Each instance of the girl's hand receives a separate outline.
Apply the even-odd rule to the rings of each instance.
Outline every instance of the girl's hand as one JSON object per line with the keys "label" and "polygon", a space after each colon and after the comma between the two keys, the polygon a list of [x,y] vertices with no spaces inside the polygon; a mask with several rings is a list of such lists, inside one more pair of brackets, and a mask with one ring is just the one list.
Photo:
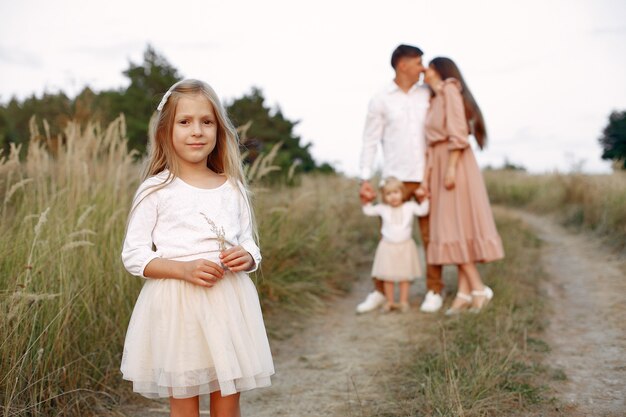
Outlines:
{"label": "girl's hand", "polygon": [[446,174],[444,178],[444,186],[447,190],[451,190],[455,188],[456,169],[453,167],[448,167]]}
{"label": "girl's hand", "polygon": [[223,279],[224,271],[218,264],[205,259],[198,259],[196,260],[184,262],[183,267],[183,279],[193,284],[209,288],[215,285],[219,279]]}
{"label": "girl's hand", "polygon": [[254,265],[254,260],[250,254],[242,247],[238,245],[230,248],[224,251],[219,255],[221,261],[230,271],[235,272],[246,271],[251,269]]}

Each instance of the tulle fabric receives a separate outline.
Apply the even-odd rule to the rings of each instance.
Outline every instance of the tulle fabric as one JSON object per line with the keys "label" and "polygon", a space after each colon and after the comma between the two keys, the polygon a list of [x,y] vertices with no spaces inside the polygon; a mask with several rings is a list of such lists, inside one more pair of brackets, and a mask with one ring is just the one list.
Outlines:
{"label": "tulle fabric", "polygon": [[227,273],[213,288],[204,288],[180,280],[170,279],[148,279],[143,286],[132,315],[126,337],[121,368],[124,379],[132,381],[134,391],[148,398],[165,397],[186,398],[209,393],[219,390],[223,396],[260,387],[269,386],[274,369],[257,293],[253,283],[246,273]]}
{"label": "tulle fabric", "polygon": [[381,239],[376,250],[372,270],[372,277],[385,281],[411,281],[422,275],[419,259],[418,250],[414,240],[410,239],[402,242],[391,242],[384,239]]}

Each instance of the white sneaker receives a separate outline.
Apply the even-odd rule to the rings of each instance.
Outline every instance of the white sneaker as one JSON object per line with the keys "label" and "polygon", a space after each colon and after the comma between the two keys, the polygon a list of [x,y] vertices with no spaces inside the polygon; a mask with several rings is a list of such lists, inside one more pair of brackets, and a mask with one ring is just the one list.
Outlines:
{"label": "white sneaker", "polygon": [[427,313],[432,313],[436,312],[440,310],[443,304],[443,298],[440,294],[434,293],[431,289],[427,293],[423,302],[421,305],[420,310]]}
{"label": "white sneaker", "polygon": [[361,303],[357,305],[356,312],[359,313],[364,313],[372,311],[376,309],[386,302],[386,298],[383,294],[376,290],[367,295],[366,299]]}

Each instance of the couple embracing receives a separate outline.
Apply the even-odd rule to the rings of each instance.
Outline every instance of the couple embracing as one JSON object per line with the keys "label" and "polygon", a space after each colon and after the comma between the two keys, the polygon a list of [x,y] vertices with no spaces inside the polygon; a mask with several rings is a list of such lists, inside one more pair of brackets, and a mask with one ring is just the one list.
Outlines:
{"label": "couple embracing", "polygon": [[[479,108],[455,63],[447,58],[435,58],[425,67],[420,48],[401,44],[393,52],[390,62],[395,72],[394,80],[370,100],[363,137],[360,195],[365,214],[382,216],[382,238],[377,249],[372,274],[375,288],[357,308],[359,314],[384,306],[382,311],[389,311],[397,306],[403,311],[408,311],[408,284],[420,274],[415,246],[410,235],[413,216],[417,214],[427,262],[426,279],[427,293],[420,307],[421,311],[431,313],[439,311],[443,305],[442,265],[455,265],[458,269],[458,286],[456,296],[446,314],[455,314],[467,310],[480,311],[493,297],[493,291],[482,282],[475,263],[492,261],[503,258],[504,252],[493,218],[483,179],[469,143],[469,134],[473,135],[482,150],[486,141],[485,123]],[[383,148],[383,172],[382,203],[372,206],[377,194],[371,180],[378,144]],[[400,282],[400,304],[393,303],[394,282]],[[423,73],[425,85],[418,83]]]}

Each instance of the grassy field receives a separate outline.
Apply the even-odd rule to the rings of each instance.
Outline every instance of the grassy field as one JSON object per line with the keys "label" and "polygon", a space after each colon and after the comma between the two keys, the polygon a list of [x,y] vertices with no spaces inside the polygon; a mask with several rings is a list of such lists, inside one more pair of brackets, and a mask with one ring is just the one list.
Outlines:
{"label": "grassy field", "polygon": [[407,362],[401,364],[391,373],[396,376],[387,383],[388,401],[377,415],[386,416],[435,416],[458,417],[517,415],[525,415],[539,405],[544,405],[550,398],[543,384],[551,378],[562,378],[562,373],[542,363],[549,348],[542,338],[546,310],[539,283],[545,276],[538,261],[540,242],[521,223],[505,212],[497,211],[497,225],[505,246],[506,260],[481,266],[481,273],[486,283],[492,287],[497,295],[496,299],[482,314],[467,314],[433,321],[431,329],[421,336]]}
{"label": "grassy field", "polygon": [[[550,348],[542,339],[548,311],[541,290],[541,280],[548,279],[539,262],[540,241],[505,208],[495,210],[498,228],[505,246],[506,260],[481,266],[484,281],[494,289],[498,299],[481,315],[466,315],[437,322],[424,336],[411,357],[394,371],[395,377],[386,384],[389,399],[376,415],[393,416],[455,416],[543,415],[552,401],[549,385],[550,381],[565,379],[564,372],[545,363],[545,356]],[[617,251],[626,251],[626,173],[619,172],[609,175],[556,174],[534,175],[513,171],[485,171],[484,175],[492,203],[555,216],[557,220],[571,229],[600,237]]]}
{"label": "grassy field", "polygon": [[[115,406],[131,396],[129,384],[122,384],[119,366],[127,322],[143,281],[124,272],[119,257],[128,209],[139,180],[140,167],[126,146],[124,120],[120,119],[107,127],[68,125],[62,145],[34,129],[26,160],[18,160],[19,148],[0,156],[0,311],[0,416],[58,416],[116,415]],[[428,342],[416,348],[412,363],[396,371],[395,389],[389,389],[385,415],[410,415],[473,416],[494,415],[519,407],[528,410],[545,399],[541,380],[563,376],[540,363],[547,346],[540,340],[545,311],[537,289],[542,274],[537,261],[539,242],[517,222],[501,212],[497,222],[506,246],[507,260],[483,267],[486,282],[493,286],[499,298],[485,313],[447,320],[425,337]],[[354,181],[335,176],[301,177],[296,186],[253,184],[264,262],[255,279],[267,317],[286,317],[315,310],[328,296],[346,291],[358,274],[358,261],[371,252],[378,232],[370,220],[360,214]],[[626,249],[626,177],[621,174],[602,176],[533,176],[511,172],[485,173],[491,199],[495,203],[558,214],[565,224],[599,234],[619,248]],[[275,338],[284,336],[284,322],[269,319],[269,331]]]}
{"label": "grassy field", "polygon": [[492,203],[518,207],[541,213],[555,214],[562,224],[577,230],[593,232],[619,251],[626,251],[626,172],[617,172],[605,175],[563,174],[530,175],[523,172],[497,170],[499,171],[485,171],[484,176]]}
{"label": "grassy field", "polygon": [[[0,415],[5,417],[19,415],[105,415],[129,395],[130,384],[122,384],[119,366],[127,322],[143,281],[126,273],[119,259],[128,209],[139,180],[140,167],[126,147],[124,121],[120,119],[105,130],[93,125],[82,128],[70,124],[65,132],[66,142],[50,151],[49,138],[34,131],[34,136],[42,139],[31,141],[26,159],[20,162],[17,148],[9,155],[0,155],[0,192],[2,215],[0,219],[0,336]],[[253,187],[264,259],[261,272],[255,278],[266,313],[311,311],[327,295],[344,291],[357,276],[355,269],[361,240],[374,238],[376,231],[363,225],[367,219],[359,214],[356,183],[337,177],[303,177],[298,187],[274,186],[265,189],[261,182]],[[270,323],[270,332],[279,333],[281,327]]]}

